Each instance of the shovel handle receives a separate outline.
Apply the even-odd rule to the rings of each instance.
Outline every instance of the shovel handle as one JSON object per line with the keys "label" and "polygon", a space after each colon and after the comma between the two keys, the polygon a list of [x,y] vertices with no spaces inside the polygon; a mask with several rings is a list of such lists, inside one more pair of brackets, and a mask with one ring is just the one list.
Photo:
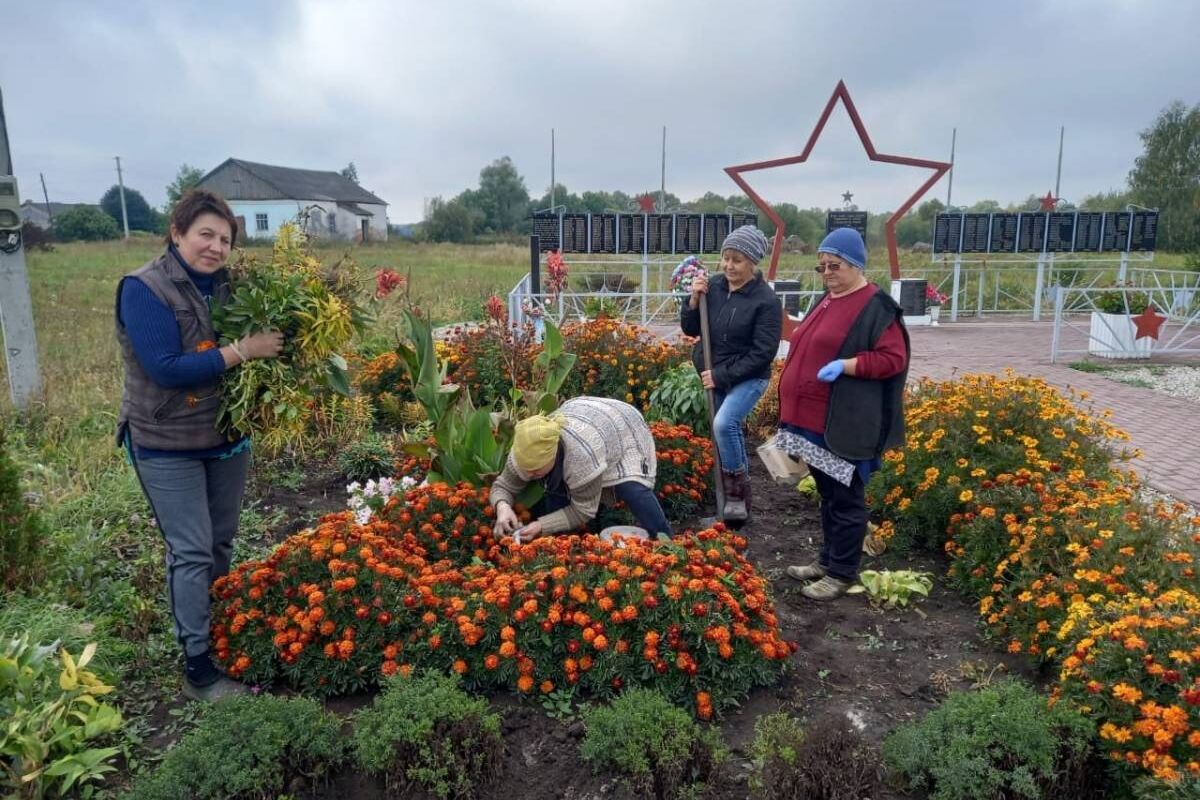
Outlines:
{"label": "shovel handle", "polygon": [[[713,471],[716,500],[716,515],[718,519],[724,519],[724,490],[715,430],[715,398],[713,389],[705,388],[706,404],[714,455],[714,464]],[[699,295],[699,305],[701,328],[701,340],[704,368],[711,373],[712,367],[711,338],[707,298],[707,292]]]}

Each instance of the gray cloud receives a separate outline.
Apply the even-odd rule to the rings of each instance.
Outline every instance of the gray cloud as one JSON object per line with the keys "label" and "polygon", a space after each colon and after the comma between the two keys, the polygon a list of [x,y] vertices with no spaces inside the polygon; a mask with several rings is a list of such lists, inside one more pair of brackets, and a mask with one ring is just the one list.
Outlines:
{"label": "gray cloud", "polygon": [[[1017,199],[1053,187],[1058,125],[1068,128],[1062,194],[1070,199],[1121,185],[1140,147],[1137,134],[1172,99],[1196,103],[1200,58],[1194,46],[1200,5],[1190,2],[1047,1],[988,4],[959,2],[759,3],[743,7],[725,0],[566,2],[288,2],[43,2],[11,5],[1,36],[0,79],[23,196],[36,197],[38,172],[45,172],[54,200],[95,200],[115,179],[112,156],[121,154],[129,183],[159,205],[180,162],[210,167],[229,156],[301,167],[337,169],[354,159],[364,185],[390,201],[393,221],[418,219],[425,196],[452,195],[475,182],[480,168],[498,156],[511,155],[535,194],[549,183],[549,128],[557,128],[559,180],[573,190],[596,188],[637,191],[658,185],[660,126],[668,125],[667,188],[685,198],[734,189],[722,166],[798,153],[836,81],[844,77],[879,151],[945,159],[952,129],[958,127],[959,157],[954,186],[956,202]],[[750,177],[766,198],[805,206],[836,204],[847,187],[865,208],[894,209],[927,173],[868,162],[844,112],[838,110],[807,165]]]}

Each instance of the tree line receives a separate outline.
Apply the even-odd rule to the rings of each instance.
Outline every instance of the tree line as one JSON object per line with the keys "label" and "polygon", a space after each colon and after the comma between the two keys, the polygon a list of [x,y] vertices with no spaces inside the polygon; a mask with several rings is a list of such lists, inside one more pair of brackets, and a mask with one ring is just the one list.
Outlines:
{"label": "tree line", "polygon": [[[1140,133],[1144,151],[1136,158],[1124,187],[1083,197],[1076,203],[1060,201],[1059,210],[1121,210],[1129,203],[1160,210],[1159,247],[1168,251],[1200,251],[1200,104],[1190,107],[1177,100],[1162,110],[1149,127]],[[549,188],[539,197],[532,197],[511,158],[503,156],[481,170],[478,185],[448,199],[438,197],[431,199],[417,234],[428,241],[465,243],[529,235],[532,213],[551,208],[552,196]],[[688,202],[669,192],[662,197],[656,189],[631,194],[620,191],[584,191],[577,194],[556,183],[552,203],[571,212],[628,212],[636,209],[636,198],[646,194],[654,197],[660,212],[722,213],[734,208],[758,213],[751,200],[740,194],[725,196],[710,192]],[[771,205],[783,221],[787,234],[813,245],[824,235],[827,208],[801,208],[789,202]],[[931,238],[934,216],[947,208],[939,199],[929,199],[915,207],[896,226],[898,244],[906,247]],[[988,198],[953,210],[976,213],[1039,210],[1041,198],[1035,193],[1021,201],[1004,204]],[[868,245],[883,246],[883,225],[892,211],[872,212],[868,219]],[[769,236],[775,233],[773,223],[760,212],[759,225]]]}

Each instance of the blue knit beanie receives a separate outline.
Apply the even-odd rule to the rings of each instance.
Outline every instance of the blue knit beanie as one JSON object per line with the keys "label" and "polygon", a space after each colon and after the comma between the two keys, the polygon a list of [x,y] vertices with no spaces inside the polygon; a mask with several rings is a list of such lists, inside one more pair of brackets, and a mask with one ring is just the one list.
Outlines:
{"label": "blue knit beanie", "polygon": [[752,225],[746,225],[737,228],[728,234],[721,247],[722,251],[726,249],[732,249],[742,253],[753,263],[757,264],[766,254],[769,246],[765,234],[759,229]]}
{"label": "blue knit beanie", "polygon": [[867,254],[863,238],[856,229],[843,227],[835,229],[824,238],[818,248],[818,253],[827,253],[837,256],[856,267],[865,270],[867,263]]}

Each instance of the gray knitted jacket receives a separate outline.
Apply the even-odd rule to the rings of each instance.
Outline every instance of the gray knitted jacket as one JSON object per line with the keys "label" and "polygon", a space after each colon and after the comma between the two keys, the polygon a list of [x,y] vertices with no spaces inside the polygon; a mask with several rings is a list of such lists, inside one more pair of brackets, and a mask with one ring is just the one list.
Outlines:
{"label": "gray knitted jacket", "polygon": [[[638,410],[629,404],[613,399],[582,396],[567,401],[559,408],[566,421],[560,439],[564,452],[563,473],[571,498],[570,506],[538,518],[544,533],[551,534],[574,530],[596,516],[602,499],[611,500],[611,487],[631,480],[653,490],[657,468],[655,444],[647,424]],[[510,504],[533,478],[517,466],[510,455],[503,471],[491,486],[490,499],[493,505],[503,501]]]}

